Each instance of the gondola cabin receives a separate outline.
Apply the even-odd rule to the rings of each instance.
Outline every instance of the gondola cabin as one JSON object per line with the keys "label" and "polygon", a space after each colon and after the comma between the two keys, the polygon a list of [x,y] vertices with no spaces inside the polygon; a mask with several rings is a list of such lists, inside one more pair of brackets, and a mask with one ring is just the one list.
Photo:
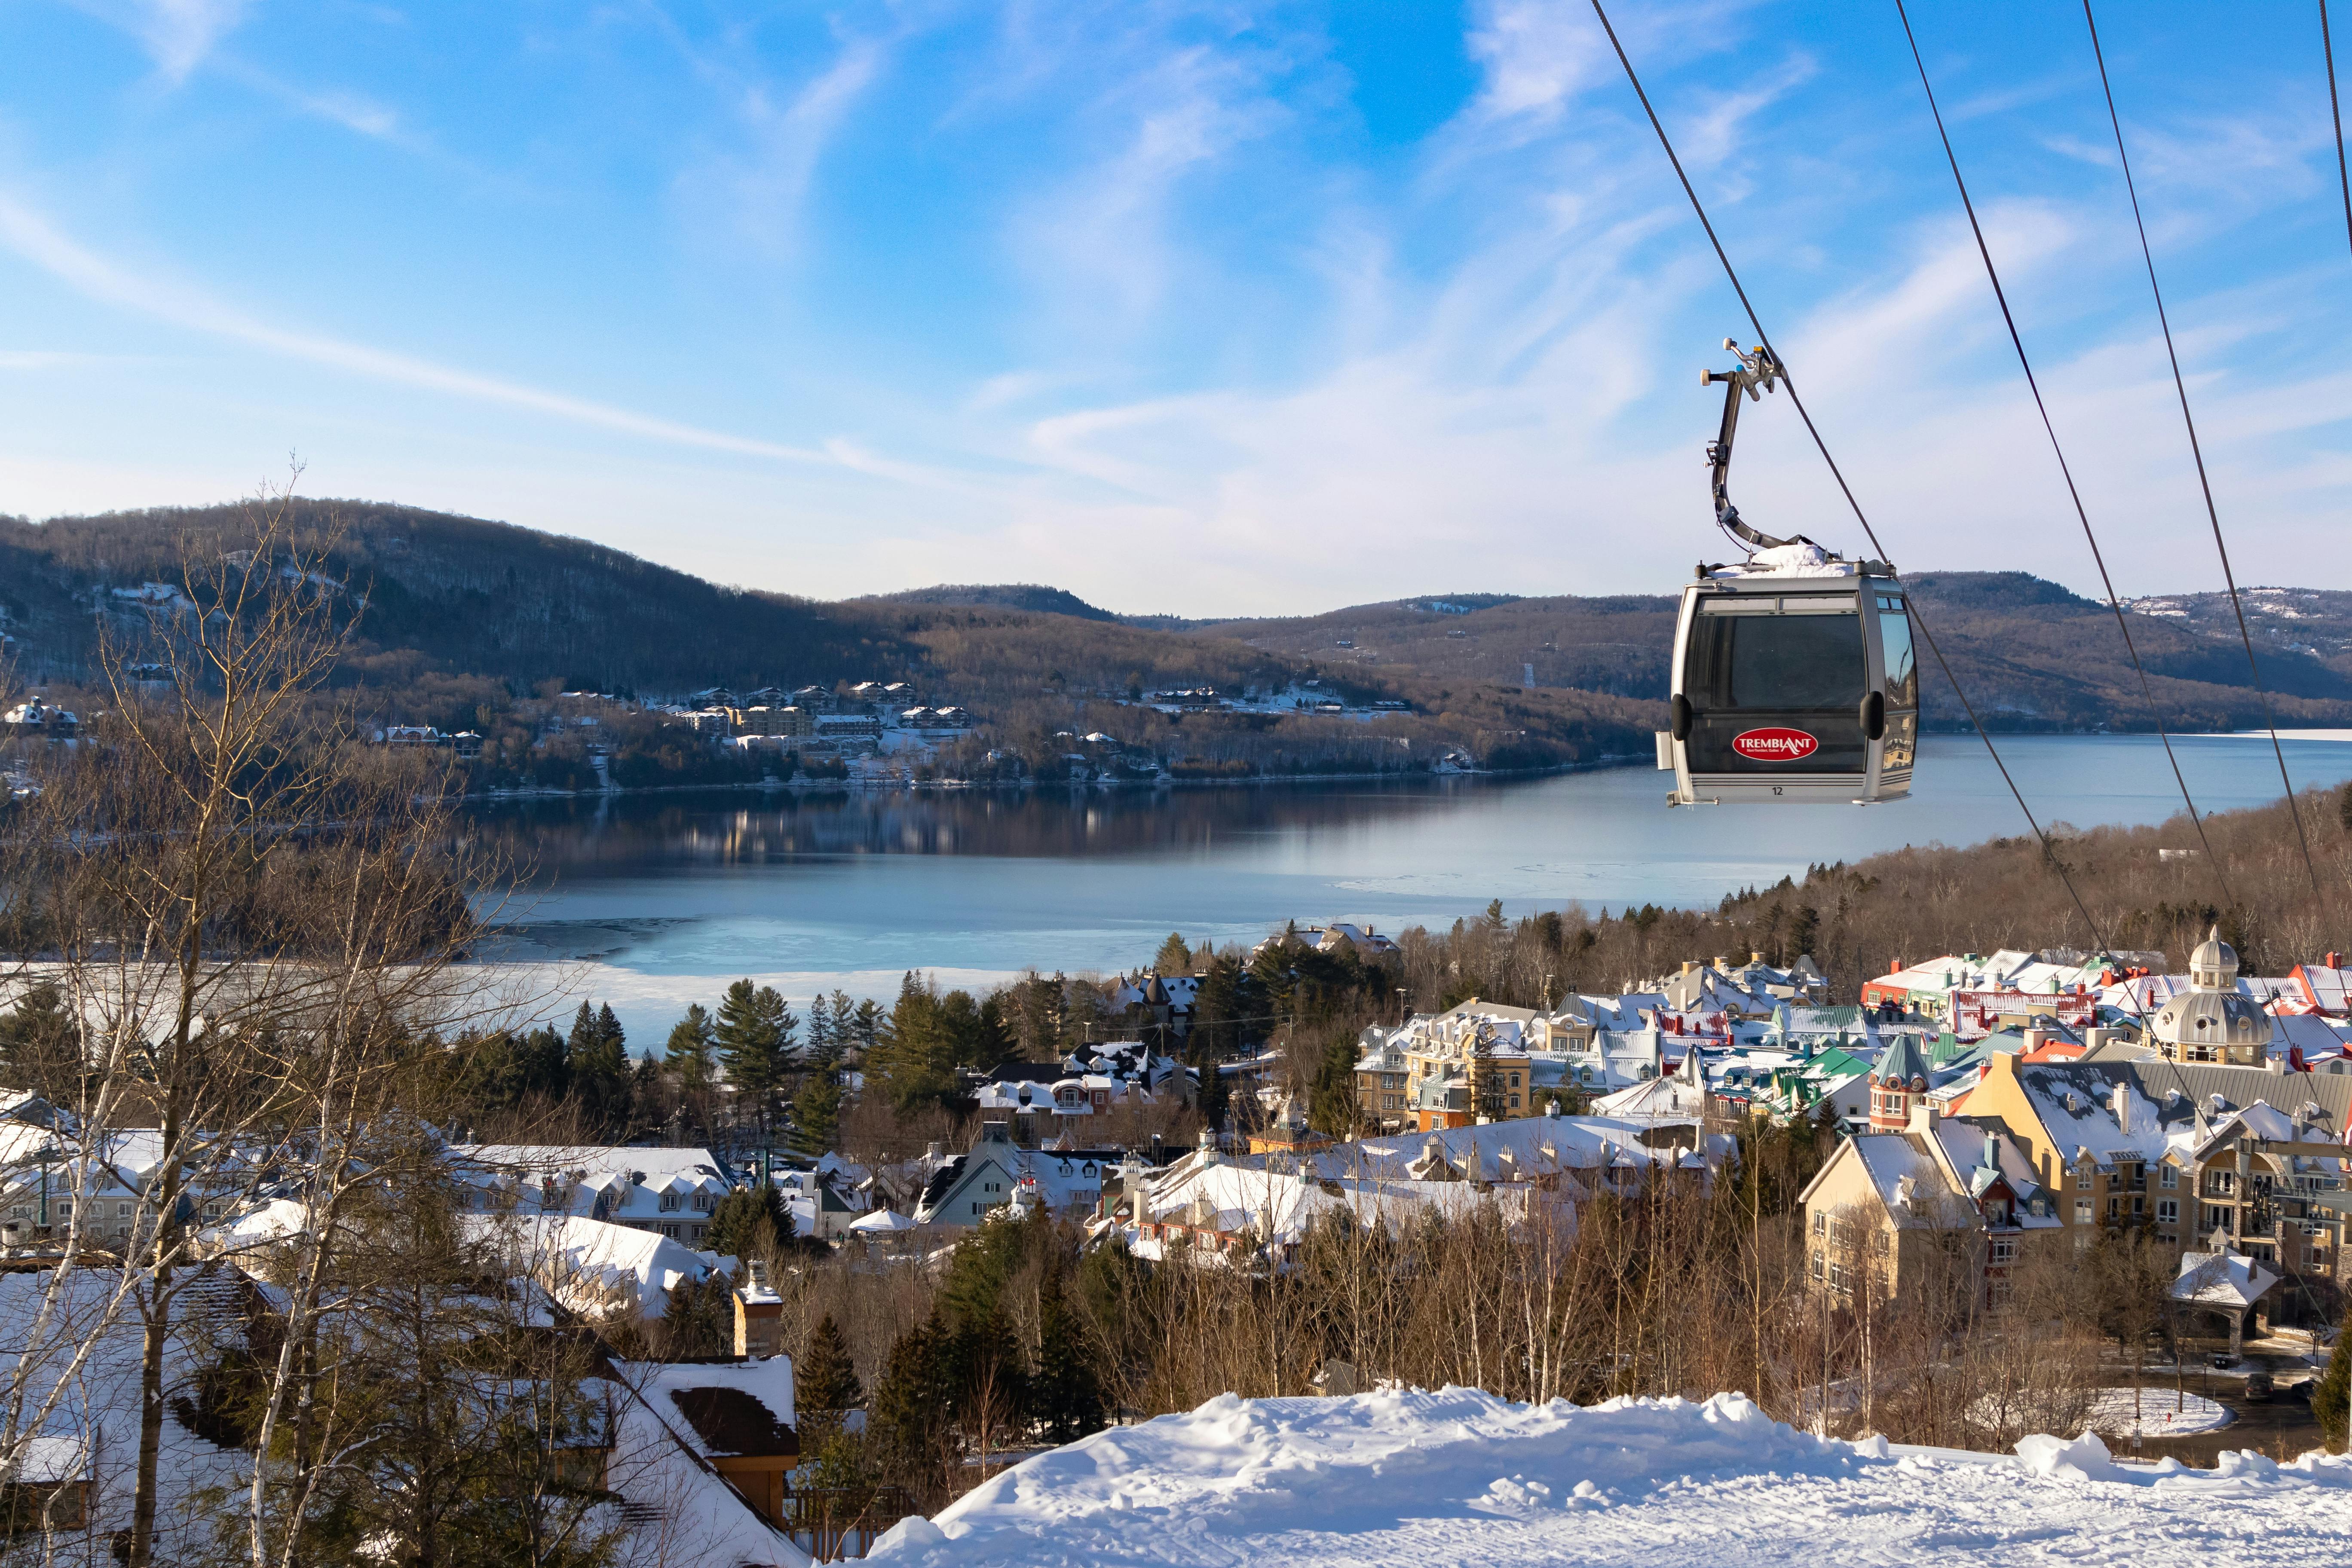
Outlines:
{"label": "gondola cabin", "polygon": [[1676,774],[1669,805],[1801,802],[1869,804],[1908,795],[1917,740],[1919,689],[1906,592],[1890,566],[1840,560],[1808,542],[1761,551],[1746,564],[1706,567],[1683,592],[1673,669],[1670,731],[1657,735],[1658,766]]}

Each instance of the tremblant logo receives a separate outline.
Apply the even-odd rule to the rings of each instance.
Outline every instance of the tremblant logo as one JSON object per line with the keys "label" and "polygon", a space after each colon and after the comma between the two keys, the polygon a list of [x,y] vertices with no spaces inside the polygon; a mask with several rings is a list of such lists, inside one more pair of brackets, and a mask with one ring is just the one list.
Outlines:
{"label": "tremblant logo", "polygon": [[1771,762],[1801,760],[1817,751],[1820,742],[1812,734],[1798,730],[1784,728],[1762,728],[1743,732],[1735,737],[1731,743],[1736,752],[1748,759]]}

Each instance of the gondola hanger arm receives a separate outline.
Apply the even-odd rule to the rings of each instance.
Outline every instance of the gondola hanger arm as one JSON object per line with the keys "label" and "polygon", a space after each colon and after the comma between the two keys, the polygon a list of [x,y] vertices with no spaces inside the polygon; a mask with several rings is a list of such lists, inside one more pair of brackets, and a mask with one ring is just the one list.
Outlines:
{"label": "gondola hanger arm", "polygon": [[1703,370],[1702,386],[1721,383],[1727,384],[1725,407],[1718,436],[1706,448],[1712,471],[1711,483],[1717,523],[1734,541],[1752,549],[1771,549],[1805,542],[1801,536],[1785,540],[1761,532],[1745,522],[1727,495],[1728,474],[1743,391],[1752,402],[1776,388],[1785,372],[1769,346],[1760,344],[1752,351],[1740,351],[1735,339],[1726,338],[1723,345],[1739,361],[1737,370]]}

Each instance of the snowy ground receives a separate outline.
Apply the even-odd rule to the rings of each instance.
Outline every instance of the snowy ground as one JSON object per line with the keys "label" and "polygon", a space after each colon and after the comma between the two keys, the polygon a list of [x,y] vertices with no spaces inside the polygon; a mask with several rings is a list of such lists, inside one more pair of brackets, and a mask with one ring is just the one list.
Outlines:
{"label": "snowy ground", "polygon": [[2352,1550],[2352,1458],[2309,1458],[2290,1467],[2234,1454],[2215,1472],[2113,1464],[2097,1439],[2027,1438],[2015,1458],[1818,1440],[1770,1421],[1742,1396],[1528,1407],[1452,1388],[1433,1394],[1385,1392],[1344,1399],[1213,1400],[1192,1413],[1105,1433],[1039,1457],[984,1484],[931,1521],[902,1521],[868,1559],[896,1568],[1072,1568],[1129,1564],[1190,1568],[1422,1568],[1695,1563],[1711,1565],[2130,1562],[2136,1568],[2336,1565]]}
{"label": "snowy ground", "polygon": [[[2218,1402],[2193,1393],[2177,1395],[2174,1388],[2151,1382],[2142,1393],[2137,1408],[2144,1436],[2155,1438],[2206,1434],[2227,1427],[2236,1417]],[[2093,1402],[2087,1423],[2088,1427],[2110,1437],[2127,1437],[2133,1429],[2136,1410],[2134,1390],[2127,1385],[2100,1389]],[[1971,1407],[1970,1417],[1988,1427],[2015,1429],[2018,1425],[2052,1419],[2047,1410],[2037,1415],[2032,1408],[2013,1409],[2005,1421],[1997,1404],[1989,1398]]]}
{"label": "snowy ground", "polygon": [[[2140,1426],[2145,1436],[2157,1437],[2208,1433],[2224,1428],[2235,1418],[2230,1410],[2217,1402],[2195,1394],[2178,1394],[2172,1389],[2151,1385],[2140,1392],[2138,1407]],[[2128,1386],[2102,1389],[2088,1421],[2092,1428],[2108,1436],[2128,1436],[2135,1423],[2135,1391]]]}

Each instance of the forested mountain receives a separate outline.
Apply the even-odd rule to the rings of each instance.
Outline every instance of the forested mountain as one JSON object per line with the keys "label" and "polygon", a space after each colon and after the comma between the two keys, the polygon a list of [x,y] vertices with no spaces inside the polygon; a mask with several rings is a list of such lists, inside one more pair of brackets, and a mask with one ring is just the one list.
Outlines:
{"label": "forested mountain", "polygon": [[[1115,698],[1167,688],[1290,689],[1310,680],[1332,697],[1405,701],[1422,728],[1345,726],[1349,744],[1429,742],[1535,762],[1644,753],[1666,687],[1675,601],[1669,595],[1585,597],[1449,593],[1287,618],[1202,622],[1105,611],[1063,590],[1037,584],[948,585],[834,603],[715,584],[607,547],[506,524],[370,501],[298,501],[306,527],[341,530],[337,565],[361,614],[359,650],[341,674],[345,683],[381,691],[387,717],[464,725],[476,710],[530,694],[583,689],[667,698],[702,688],[908,679],[926,702],[963,702],[992,726],[1052,733],[1081,724],[1156,750],[1156,715],[1116,706]],[[1924,616],[1987,722],[2001,729],[2149,728],[2153,721],[2107,607],[2026,574],[1925,573],[1908,581]],[[85,670],[101,611],[131,626],[142,584],[176,584],[182,554],[236,551],[251,531],[246,509],[228,505],[26,521],[0,518],[0,614],[22,681],[71,685]],[[2262,715],[2226,595],[2137,600],[2128,616],[2163,721],[2179,731],[2253,726]],[[2244,596],[2263,673],[2282,724],[2352,724],[2352,594],[2261,587]],[[1291,742],[1268,741],[1266,716],[1187,715],[1188,739],[1210,755],[1299,757],[1342,737],[1314,738],[1315,719],[1283,717]],[[1965,722],[1949,686],[1927,659],[1929,722],[1945,729]]]}
{"label": "forested mountain", "polygon": [[1092,621],[1117,622],[1124,618],[1089,604],[1068,591],[1042,584],[947,584],[868,596],[850,604],[889,604],[961,607],[990,607],[1062,615]]}
{"label": "forested mountain", "polygon": [[[1425,767],[1452,748],[1495,765],[1544,765],[1645,752],[1656,705],[1566,687],[1536,693],[1402,672],[1362,671],[1254,647],[1237,639],[1129,624],[1058,590],[1034,586],[945,588],[835,604],[718,585],[603,546],[494,522],[372,502],[318,500],[294,504],[303,528],[339,535],[333,570],[359,618],[356,648],[338,676],[382,720],[488,731],[518,699],[582,689],[651,698],[678,697],[702,688],[907,680],[927,704],[963,703],[980,718],[979,751],[1010,737],[1034,761],[1066,750],[1056,735],[1104,731],[1139,749],[1225,773]],[[169,596],[185,559],[215,560],[249,543],[254,524],[245,507],[224,506],[0,523],[0,626],[11,637],[17,683],[70,688],[86,678],[100,625],[136,635],[143,623],[142,591]],[[1309,686],[1322,698],[1401,700],[1410,708],[1372,721],[1307,711],[1162,714],[1118,702],[1132,693],[1186,687],[1267,693]]]}
{"label": "forested mountain", "polygon": [[[1454,595],[1357,606],[1307,617],[1210,623],[1191,635],[1238,638],[1255,647],[1369,673],[1441,675],[1454,680],[1566,687],[1660,700],[1666,695],[1676,601],[1673,596],[1539,597]],[[1924,573],[1906,580],[1923,619],[1988,726],[2005,730],[2154,727],[2111,609],[2025,573]],[[2226,593],[2134,601],[2126,615],[2163,723],[2177,731],[2259,726],[2263,711]],[[2261,672],[2281,724],[2333,725],[2352,721],[2352,594],[2263,587],[2244,595]],[[1929,722],[1939,729],[1963,726],[1967,718],[1950,686],[1924,648]]]}
{"label": "forested mountain", "polygon": [[[552,682],[559,689],[680,692],[712,684],[854,679],[902,670],[918,654],[871,618],[787,595],[724,587],[598,544],[501,523],[365,501],[296,501],[296,516],[311,530],[340,529],[337,568],[356,600],[364,600],[362,658],[350,676],[388,684],[424,675],[482,677],[528,692]],[[221,506],[0,523],[0,604],[28,677],[69,679],[89,650],[93,604],[136,607],[116,595],[146,583],[178,584],[184,546],[215,554],[243,547],[252,530],[244,507]]]}

